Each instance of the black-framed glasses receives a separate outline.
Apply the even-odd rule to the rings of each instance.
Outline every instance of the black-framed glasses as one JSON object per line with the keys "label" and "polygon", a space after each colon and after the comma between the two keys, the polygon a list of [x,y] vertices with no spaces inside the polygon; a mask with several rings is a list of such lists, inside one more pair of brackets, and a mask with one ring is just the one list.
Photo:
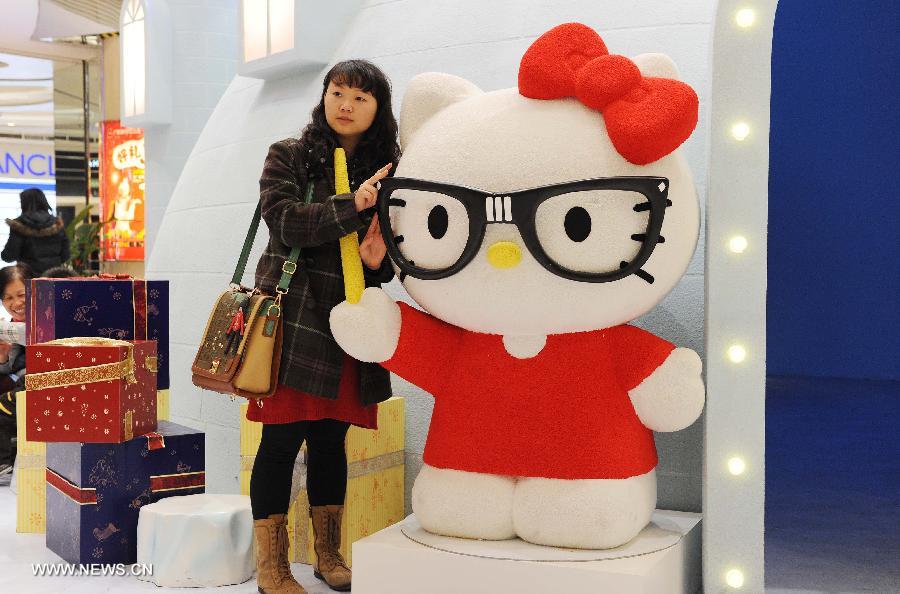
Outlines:
{"label": "black-framed glasses", "polygon": [[[488,224],[516,224],[528,252],[547,270],[566,279],[595,283],[615,281],[634,274],[651,284],[654,278],[642,269],[658,243],[665,242],[660,235],[666,208],[672,203],[668,200],[669,179],[639,175],[578,180],[511,192],[500,193],[420,179],[398,177],[384,178],[381,183],[377,205],[381,229],[389,255],[401,270],[401,281],[406,275],[423,280],[434,280],[453,276],[473,260],[482,245]],[[406,237],[402,234],[404,228],[417,230]],[[392,214],[399,232],[392,227]]]}

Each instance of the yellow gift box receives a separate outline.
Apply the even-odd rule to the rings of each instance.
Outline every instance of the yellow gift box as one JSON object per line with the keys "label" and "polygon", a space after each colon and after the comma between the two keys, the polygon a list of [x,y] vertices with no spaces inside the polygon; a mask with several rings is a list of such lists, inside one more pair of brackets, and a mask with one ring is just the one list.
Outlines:
{"label": "yellow gift box", "polygon": [[157,390],[157,420],[169,420],[169,389]]}
{"label": "yellow gift box", "polygon": [[[17,393],[17,424],[16,428],[17,438],[16,473],[17,492],[16,503],[17,510],[16,531],[20,533],[46,533],[45,509],[46,505],[46,443],[28,441],[25,436],[27,419],[25,399],[27,394],[25,391]],[[169,389],[157,391],[157,412],[158,420],[169,420]]]}
{"label": "yellow gift box", "polygon": [[[395,397],[380,404],[378,412],[378,430],[372,430],[351,426],[346,439],[346,449],[348,461],[348,483],[342,527],[341,551],[348,563],[352,565],[351,547],[353,542],[404,519],[404,483],[405,463],[404,459],[405,415],[403,398]],[[306,490],[302,489],[288,510],[289,557],[291,561],[310,564],[314,558],[314,539]],[[240,485],[242,494],[249,495],[250,476],[261,437],[262,424],[246,420],[247,403],[241,406],[241,423],[240,427],[241,453]],[[305,542],[305,547],[296,545]]]}

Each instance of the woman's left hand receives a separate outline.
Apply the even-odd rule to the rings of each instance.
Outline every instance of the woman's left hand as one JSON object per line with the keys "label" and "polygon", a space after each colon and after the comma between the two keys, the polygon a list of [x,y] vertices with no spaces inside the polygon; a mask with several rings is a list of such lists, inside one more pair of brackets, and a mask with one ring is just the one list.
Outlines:
{"label": "woman's left hand", "polygon": [[378,220],[378,215],[375,214],[364,238],[359,247],[360,256],[364,264],[371,270],[379,270],[386,253],[386,246],[382,236]]}

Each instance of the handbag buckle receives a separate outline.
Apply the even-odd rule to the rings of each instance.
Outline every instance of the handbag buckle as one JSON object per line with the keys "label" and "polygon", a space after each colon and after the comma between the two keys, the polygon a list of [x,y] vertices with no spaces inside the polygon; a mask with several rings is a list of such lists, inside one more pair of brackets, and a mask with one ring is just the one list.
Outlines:
{"label": "handbag buckle", "polygon": [[282,271],[283,273],[292,275],[296,272],[297,268],[297,264],[287,259],[282,266]]}

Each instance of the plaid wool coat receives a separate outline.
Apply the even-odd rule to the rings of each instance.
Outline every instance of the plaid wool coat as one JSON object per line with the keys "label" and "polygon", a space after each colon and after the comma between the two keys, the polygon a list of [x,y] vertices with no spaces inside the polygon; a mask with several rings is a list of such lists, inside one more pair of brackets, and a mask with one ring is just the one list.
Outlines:
{"label": "plaid wool coat", "polygon": [[[283,298],[283,344],[278,383],[324,398],[336,399],[345,355],[332,336],[329,325],[330,309],[346,299],[338,239],[356,230],[361,241],[372,218],[357,214],[353,193],[335,195],[333,163],[325,163],[325,176],[310,180],[306,164],[307,153],[298,139],[291,138],[271,144],[260,180],[261,215],[269,230],[269,242],[256,267],[256,287],[273,295],[282,273],[282,265],[293,247],[303,248],[287,294]],[[377,364],[359,362],[360,392],[363,406],[383,401],[391,396],[389,372]],[[363,265],[366,287],[379,286],[393,278],[393,269],[386,255],[380,270],[372,271]],[[348,164],[352,191],[376,171],[358,171],[351,159]],[[307,182],[314,184],[313,198],[309,206],[304,203]]]}

